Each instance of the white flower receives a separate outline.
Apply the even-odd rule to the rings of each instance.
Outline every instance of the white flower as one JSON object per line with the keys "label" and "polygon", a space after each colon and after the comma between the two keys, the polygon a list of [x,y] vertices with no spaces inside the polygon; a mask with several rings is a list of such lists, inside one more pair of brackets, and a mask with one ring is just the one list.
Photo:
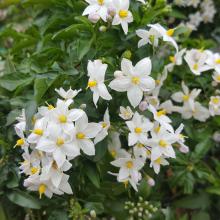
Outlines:
{"label": "white flower", "polygon": [[163,39],[163,41],[171,43],[175,48],[178,52],[178,46],[176,42],[173,37],[173,35],[175,31],[175,29],[169,29],[167,30],[159,24],[158,23],[156,24],[149,24],[148,26],[156,30],[160,35]]}
{"label": "white flower", "polygon": [[26,120],[25,113],[25,109],[22,109],[22,114],[18,117],[16,117],[16,121],[17,119],[18,123],[16,123],[14,127],[17,135],[20,137],[24,137],[24,132],[26,128]]}
{"label": "white flower", "polygon": [[[139,159],[131,158],[131,157],[129,158],[119,158],[111,162],[112,165],[120,168],[117,178],[117,179],[119,182],[124,181],[129,178],[134,181],[132,181],[132,182],[137,183],[140,179],[140,173],[139,171],[144,165],[143,161]],[[131,181],[128,181],[131,183],[132,185]],[[137,188],[135,187],[134,187],[135,189]]]}
{"label": "white flower", "polygon": [[39,141],[36,147],[36,149],[49,153],[51,153],[59,168],[63,165],[66,160],[66,156],[71,157],[75,157],[79,155],[80,155],[80,150],[76,147],[75,147],[73,142],[71,136],[64,132],[60,126],[54,123],[50,123],[47,128],[47,135],[43,136]]}
{"label": "white flower", "polygon": [[155,173],[158,174],[160,171],[160,167],[161,165],[166,166],[164,165],[169,165],[169,162],[165,159],[166,158],[162,156],[153,161],[151,161],[150,166],[151,167],[153,167]]}
{"label": "white flower", "polygon": [[147,147],[142,144],[139,143],[137,144],[133,147],[133,150],[135,158],[139,158],[145,162],[146,158],[149,158],[150,160],[151,150],[151,149]]}
{"label": "white flower", "polygon": [[113,4],[116,12],[112,22],[112,25],[117,25],[121,24],[123,30],[126,35],[128,32],[128,23],[129,23],[133,22],[133,18],[132,14],[129,10],[129,4],[130,4],[129,0],[113,0]]}
{"label": "white flower", "polygon": [[210,97],[209,107],[209,111],[212,116],[219,115],[220,115],[220,96],[214,96]]}
{"label": "white flower", "polygon": [[198,11],[196,13],[192,14],[189,15],[189,23],[197,28],[200,24],[202,21],[201,13]]}
{"label": "white flower", "polygon": [[40,118],[42,119],[39,119],[35,122],[34,129],[33,129],[31,134],[28,136],[27,140],[28,142],[33,144],[37,144],[38,142],[44,134],[46,130],[47,122],[44,118]]}
{"label": "white flower", "polygon": [[138,36],[142,39],[140,40],[139,40],[138,44],[138,48],[139,48],[145,45],[150,44],[154,46],[155,47],[157,47],[159,42],[159,38],[161,37],[160,33],[153,28],[149,28],[151,29],[149,31],[142,29],[138,29],[136,32],[137,36]]}
{"label": "white flower", "polygon": [[167,127],[165,128],[171,132],[173,132],[173,127],[169,124],[172,122],[170,118],[167,116],[166,115],[167,113],[165,109],[160,110],[158,111],[151,105],[149,105],[149,108],[148,108],[151,113],[152,111],[153,117],[154,115],[154,120],[158,122],[161,125],[165,127]]}
{"label": "white flower", "polygon": [[131,146],[137,143],[138,142],[142,143],[140,144],[145,144],[148,138],[148,134],[147,132],[151,130],[153,128],[153,124],[146,118],[142,116],[137,112],[136,111],[131,121],[127,121],[126,123],[130,131],[129,135],[128,136],[128,145]]}
{"label": "white flower", "polygon": [[162,156],[171,157],[171,158],[175,158],[175,152],[173,149],[172,144],[176,141],[174,136],[169,132],[164,129],[159,128],[162,129],[158,132],[157,133],[151,132],[152,138],[148,139],[147,143],[148,144],[146,145],[151,147],[151,161],[153,161],[157,159]]}
{"label": "white flower", "polygon": [[186,136],[182,135],[181,133],[184,127],[184,126],[182,123],[176,130],[174,134],[175,139],[176,137],[176,142],[180,145],[180,149],[179,147],[180,152],[184,153],[188,153],[189,149],[188,146],[187,146],[184,144]]}
{"label": "white flower", "polygon": [[110,154],[111,154],[113,158],[118,158],[123,157],[121,158],[128,157],[131,155],[125,150],[126,149],[121,148],[121,142],[119,136],[121,135],[117,132],[114,132],[110,133],[110,140],[108,144],[108,150]]}
{"label": "white flower", "polygon": [[195,49],[190,49],[192,50],[187,51],[185,56],[184,58],[190,68],[190,70],[196,75],[200,75],[202,71],[203,72],[211,69],[211,67],[206,64],[206,61],[208,57],[207,52]]}
{"label": "white flower", "polygon": [[194,6],[192,7],[197,8],[198,4],[199,6],[200,0],[187,0],[187,6]]}
{"label": "white flower", "polygon": [[191,109],[193,110],[195,109],[194,104],[195,106],[195,99],[197,98],[201,91],[201,89],[194,89],[190,92],[189,88],[186,85],[182,80],[182,88],[183,92],[178,92],[174,93],[171,97],[175,102],[181,103],[188,104]]}
{"label": "white flower", "polygon": [[209,51],[207,52],[208,54],[208,59],[206,61],[207,64],[213,69],[217,72],[219,73],[220,71],[220,54],[218,53],[213,53]]}
{"label": "white flower", "polygon": [[215,82],[220,83],[220,71],[218,72],[215,71],[212,77],[213,78]]}
{"label": "white flower", "polygon": [[106,68],[107,70],[107,64],[102,64],[101,60],[96,60],[94,61],[89,61],[88,64],[87,68],[89,79],[88,83],[88,87],[90,88],[93,93],[93,101],[96,107],[97,105],[97,103],[100,95],[103,99],[107,100],[111,100],[112,98],[107,89],[104,83]]}
{"label": "white flower", "polygon": [[128,105],[126,108],[122,106],[120,106],[120,114],[119,115],[122,119],[127,120],[131,119],[133,115],[133,113],[130,107]]}
{"label": "white flower", "polygon": [[66,91],[61,87],[60,89],[55,89],[55,90],[62,98],[66,100],[75,98],[75,97],[81,90],[82,89],[76,90],[72,90],[70,86],[70,89]]}
{"label": "white flower", "polygon": [[109,0],[86,0],[86,2],[90,5],[88,6],[87,6],[82,15],[84,16],[85,15],[97,14],[99,16],[106,22],[107,20],[108,11],[108,7],[110,2]]}
{"label": "white flower", "polygon": [[182,107],[176,107],[176,111],[182,114],[182,117],[185,119],[190,119],[192,117],[202,122],[204,122],[209,118],[210,114],[208,109],[203,106],[198,102],[195,102],[194,106],[195,108],[193,111],[191,108],[188,104],[186,104]]}
{"label": "white flower", "polygon": [[103,122],[98,123],[100,124],[102,128],[101,130],[96,136],[94,140],[94,142],[95,144],[103,140],[108,134],[108,130],[110,126],[110,123],[109,112],[108,108],[107,108],[104,115],[104,119]]}
{"label": "white flower", "polygon": [[102,127],[100,124],[96,123],[88,123],[88,118],[86,114],[84,116],[79,119],[75,122],[75,127],[72,132],[74,136],[74,144],[75,148],[81,149],[85,154],[90,155],[90,156],[95,155],[95,149],[93,141],[92,142],[91,138],[95,138],[100,131],[101,131]]}
{"label": "white flower", "polygon": [[143,92],[152,90],[155,86],[155,82],[153,78],[148,75],[150,75],[152,66],[151,65],[151,61],[149,58],[145,58],[141,60],[133,67],[133,66],[130,60],[124,59],[122,60],[121,65],[122,73],[123,75],[115,79],[110,83],[109,87],[115,90],[120,92],[124,92],[127,91],[127,95],[130,102],[133,107],[136,107],[141,101],[143,97]]}
{"label": "white flower", "polygon": [[69,130],[74,127],[73,121],[75,121],[77,120],[85,114],[85,113],[83,110],[79,109],[73,109],[69,110],[69,105],[71,104],[72,100],[64,101],[58,99],[56,108],[53,110],[52,115],[52,121],[57,124],[61,126],[64,130]]}

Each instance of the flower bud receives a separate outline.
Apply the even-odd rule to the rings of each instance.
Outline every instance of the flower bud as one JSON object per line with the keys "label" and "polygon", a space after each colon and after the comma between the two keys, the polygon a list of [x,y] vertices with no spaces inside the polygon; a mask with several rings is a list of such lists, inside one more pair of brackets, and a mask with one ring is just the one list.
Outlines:
{"label": "flower bud", "polygon": [[219,132],[215,132],[213,135],[213,140],[218,143],[220,142],[220,133]]}
{"label": "flower bud", "polygon": [[145,111],[148,107],[148,103],[146,101],[142,101],[139,105],[139,109],[142,111]]}
{"label": "flower bud", "polygon": [[99,15],[94,13],[95,14],[89,14],[88,19],[93,23],[97,23],[99,21],[100,17]]}
{"label": "flower bud", "polygon": [[149,177],[148,178],[147,182],[150,187],[151,185],[151,187],[155,185],[155,182],[153,178]]}
{"label": "flower bud", "polygon": [[95,210],[91,210],[90,212],[90,216],[93,218],[96,218],[96,214]]}
{"label": "flower bud", "polygon": [[106,32],[107,28],[107,27],[103,25],[99,27],[99,31],[102,32]]}
{"label": "flower bud", "polygon": [[132,52],[130,50],[126,50],[122,55],[122,57],[130,60],[132,56]]}
{"label": "flower bud", "polygon": [[86,106],[86,104],[81,104],[80,107],[82,109],[86,109],[87,104]]}
{"label": "flower bud", "polygon": [[116,13],[116,11],[114,7],[110,6],[108,9],[108,14],[112,17],[114,17]]}

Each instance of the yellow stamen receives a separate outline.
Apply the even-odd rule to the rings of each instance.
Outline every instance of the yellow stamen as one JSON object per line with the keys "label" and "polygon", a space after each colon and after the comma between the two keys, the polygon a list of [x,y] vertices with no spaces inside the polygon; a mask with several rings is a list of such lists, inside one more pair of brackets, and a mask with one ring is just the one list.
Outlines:
{"label": "yellow stamen", "polygon": [[52,166],[53,168],[57,170],[58,168],[56,161],[53,161]]}
{"label": "yellow stamen", "polygon": [[77,139],[84,139],[85,138],[85,134],[84,134],[80,132],[76,134]]}
{"label": "yellow stamen", "polygon": [[128,15],[128,11],[126,10],[120,10],[119,13],[120,18],[126,18]]}
{"label": "yellow stamen", "polygon": [[43,134],[43,130],[41,129],[34,129],[33,133],[37,135],[42,136]]}
{"label": "yellow stamen", "polygon": [[97,0],[97,1],[99,5],[103,5],[104,4],[104,0]]}
{"label": "yellow stamen", "polygon": [[32,175],[36,174],[39,170],[37,167],[32,167],[31,169],[31,173]]}
{"label": "yellow stamen", "polygon": [[161,164],[161,158],[160,157],[154,161],[156,162],[154,163]]}
{"label": "yellow stamen", "polygon": [[34,125],[36,121],[36,117],[34,115],[31,120],[32,124]]}
{"label": "yellow stamen", "polygon": [[216,78],[219,82],[220,80],[220,76],[219,74]]}
{"label": "yellow stamen", "polygon": [[158,79],[154,81],[157,83],[155,84],[159,85],[161,81]]}
{"label": "yellow stamen", "polygon": [[213,99],[212,97],[212,102],[215,104],[219,104],[220,101],[219,98],[215,97]]}
{"label": "yellow stamen", "polygon": [[168,31],[166,32],[168,36],[171,36],[169,37],[173,36],[175,30],[173,29],[168,29],[170,30],[166,30]]}
{"label": "yellow stamen", "polygon": [[167,142],[165,140],[161,140],[160,139],[159,144],[161,147],[166,147],[167,146]]}
{"label": "yellow stamen", "polygon": [[195,70],[198,70],[199,66],[198,67],[198,63],[195,63],[193,66],[194,71]]}
{"label": "yellow stamen", "polygon": [[59,146],[63,145],[64,143],[64,139],[62,138],[57,138],[56,144]]}
{"label": "yellow stamen", "polygon": [[133,162],[131,161],[127,161],[126,163],[126,167],[129,169],[133,168]]}
{"label": "yellow stamen", "polygon": [[43,194],[45,193],[46,189],[46,185],[44,184],[40,184],[39,188],[38,189],[40,199],[41,199]]}
{"label": "yellow stamen", "polygon": [[161,110],[157,112],[157,116],[159,117],[165,115],[166,115],[166,110]]}
{"label": "yellow stamen", "polygon": [[188,101],[189,99],[189,95],[183,95],[182,99],[183,97],[183,101]]}
{"label": "yellow stamen", "polygon": [[93,80],[92,80],[88,82],[88,88],[91,88],[96,86],[97,84],[97,82]]}
{"label": "yellow stamen", "polygon": [[102,124],[102,128],[103,128],[107,127],[107,123],[103,122]]}
{"label": "yellow stamen", "polygon": [[135,133],[140,134],[142,132],[142,128],[138,127],[137,127],[133,130],[135,130]]}
{"label": "yellow stamen", "polygon": [[143,148],[145,146],[143,144],[139,143],[137,145],[138,148]]}
{"label": "yellow stamen", "polygon": [[115,158],[117,154],[115,150],[111,150],[110,152],[113,158]]}
{"label": "yellow stamen", "polygon": [[16,143],[16,146],[20,146],[24,145],[25,142],[23,138],[19,139],[18,139]]}
{"label": "yellow stamen", "polygon": [[136,85],[140,83],[140,78],[138,77],[132,77],[131,82],[132,80],[132,83]]}
{"label": "yellow stamen", "polygon": [[175,56],[169,56],[169,58],[170,62],[175,63],[176,61],[176,60]]}
{"label": "yellow stamen", "polygon": [[151,154],[151,151],[150,150],[146,150],[147,157],[148,156],[152,155]]}
{"label": "yellow stamen", "polygon": [[48,105],[48,110],[53,110],[54,108],[54,106],[52,105]]}
{"label": "yellow stamen", "polygon": [[58,119],[59,119],[60,123],[66,123],[67,121],[67,117],[64,115],[60,115]]}
{"label": "yellow stamen", "polygon": [[220,64],[220,58],[218,59],[216,59],[215,62],[216,64]]}
{"label": "yellow stamen", "polygon": [[160,126],[156,126],[158,127],[154,128],[154,132],[156,133],[160,133],[159,132],[161,128]]}
{"label": "yellow stamen", "polygon": [[123,182],[126,189],[128,186],[128,181],[125,181]]}

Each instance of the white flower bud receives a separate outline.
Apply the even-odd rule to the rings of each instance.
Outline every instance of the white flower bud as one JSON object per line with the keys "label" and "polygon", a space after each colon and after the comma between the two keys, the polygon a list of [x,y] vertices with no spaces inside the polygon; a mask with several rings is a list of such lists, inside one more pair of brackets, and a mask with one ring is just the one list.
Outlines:
{"label": "white flower bud", "polygon": [[150,186],[154,186],[155,184],[155,182],[153,178],[149,177],[147,181],[148,185]]}
{"label": "white flower bud", "polygon": [[142,101],[139,105],[139,109],[142,111],[145,111],[148,107],[148,103],[146,101]]}
{"label": "white flower bud", "polygon": [[99,21],[100,17],[98,14],[89,14],[88,19],[93,23],[97,23]]}
{"label": "white flower bud", "polygon": [[107,27],[103,25],[99,27],[99,31],[102,32],[106,32],[107,28]]}
{"label": "white flower bud", "polygon": [[114,17],[116,13],[116,11],[114,7],[110,6],[108,9],[108,14],[112,17]]}
{"label": "white flower bud", "polygon": [[220,132],[215,132],[213,135],[213,139],[214,141],[219,143],[220,141]]}
{"label": "white flower bud", "polygon": [[93,218],[96,218],[96,214],[95,210],[91,210],[90,212],[90,216]]}
{"label": "white flower bud", "polygon": [[87,105],[85,104],[81,104],[80,107],[82,109],[86,109]]}

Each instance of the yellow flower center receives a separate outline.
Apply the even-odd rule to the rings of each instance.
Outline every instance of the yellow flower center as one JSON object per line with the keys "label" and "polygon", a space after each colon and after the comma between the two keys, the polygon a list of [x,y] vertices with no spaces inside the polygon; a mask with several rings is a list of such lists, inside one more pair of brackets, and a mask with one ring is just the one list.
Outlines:
{"label": "yellow flower center", "polygon": [[114,157],[115,158],[117,154],[115,150],[111,150],[110,152],[113,158]]}
{"label": "yellow flower center", "polygon": [[165,115],[166,115],[166,110],[161,110],[157,112],[157,116],[159,117]]}
{"label": "yellow flower center", "polygon": [[57,138],[56,144],[59,146],[63,145],[64,143],[64,139],[62,138]]}
{"label": "yellow flower center", "polygon": [[97,82],[93,80],[92,80],[88,82],[88,87],[92,88],[93,86],[94,88],[97,84]]}
{"label": "yellow flower center", "polygon": [[31,170],[31,174],[33,175],[37,173],[39,169],[36,167],[32,167]]}
{"label": "yellow flower center", "polygon": [[154,132],[156,133],[160,133],[159,132],[161,128],[160,126],[156,126],[158,127],[154,128]]}
{"label": "yellow flower center", "polygon": [[25,142],[23,138],[19,139],[18,139],[16,143],[16,146],[22,146]]}
{"label": "yellow flower center", "polygon": [[132,80],[132,83],[136,85],[140,83],[140,78],[138,77],[132,77],[131,82]]}
{"label": "yellow flower center", "polygon": [[48,110],[53,110],[54,108],[54,106],[52,105],[48,105]]}
{"label": "yellow flower center", "polygon": [[146,155],[149,156],[151,155],[151,151],[150,150],[146,150]]}
{"label": "yellow flower center", "polygon": [[166,147],[167,146],[167,142],[165,140],[161,140],[160,139],[159,144],[161,147]]}
{"label": "yellow flower center", "polygon": [[220,76],[219,74],[216,78],[219,82],[220,80]]}
{"label": "yellow flower center", "polygon": [[139,143],[137,145],[138,148],[143,148],[145,146],[143,144]]}
{"label": "yellow flower center", "polygon": [[46,189],[46,185],[44,184],[40,184],[39,188],[38,189],[40,199],[41,199],[43,194],[45,193]]}
{"label": "yellow flower center", "polygon": [[56,161],[53,161],[52,166],[53,168],[57,170],[58,168]]}
{"label": "yellow flower center", "polygon": [[133,168],[133,162],[131,161],[127,161],[126,163],[126,167],[129,169]]}
{"label": "yellow flower center", "polygon": [[168,36],[171,36],[169,37],[173,36],[175,30],[173,29],[168,29],[170,30],[166,30],[168,31],[166,32]]}
{"label": "yellow flower center", "polygon": [[106,128],[107,127],[107,123],[103,122],[102,124],[102,128]]}
{"label": "yellow flower center", "polygon": [[103,5],[104,4],[104,0],[97,0],[97,1],[99,5]]}
{"label": "yellow flower center", "polygon": [[220,58],[218,59],[216,59],[215,62],[216,64],[220,64]]}
{"label": "yellow flower center", "polygon": [[138,127],[137,127],[133,130],[135,130],[135,133],[140,134],[142,132],[142,128]]}
{"label": "yellow flower center", "polygon": [[170,56],[169,58],[170,62],[175,63],[176,62],[176,58],[174,56]]}
{"label": "yellow flower center", "polygon": [[199,66],[198,67],[198,63],[195,63],[193,66],[194,71],[195,70],[198,70]]}
{"label": "yellow flower center", "polygon": [[77,139],[84,139],[85,138],[85,134],[84,134],[80,132],[76,134]]}
{"label": "yellow flower center", "polygon": [[161,81],[158,79],[154,81],[157,83],[155,84],[159,85]]}
{"label": "yellow flower center", "polygon": [[212,97],[212,102],[215,104],[219,104],[220,101],[219,98],[215,97],[213,99]]}
{"label": "yellow flower center", "polygon": [[34,129],[33,133],[37,135],[42,136],[43,134],[43,130],[41,129]]}
{"label": "yellow flower center", "polygon": [[120,10],[119,13],[120,18],[126,18],[128,15],[128,11],[126,10]]}
{"label": "yellow flower center", "polygon": [[128,186],[128,180],[127,180],[123,182],[126,189]]}
{"label": "yellow flower center", "polygon": [[188,101],[189,99],[189,95],[183,95],[183,99],[184,101]]}
{"label": "yellow flower center", "polygon": [[59,119],[60,123],[66,123],[67,121],[67,117],[64,115],[60,115],[58,119]]}
{"label": "yellow flower center", "polygon": [[161,158],[160,157],[154,161],[156,162],[154,163],[161,164]]}

